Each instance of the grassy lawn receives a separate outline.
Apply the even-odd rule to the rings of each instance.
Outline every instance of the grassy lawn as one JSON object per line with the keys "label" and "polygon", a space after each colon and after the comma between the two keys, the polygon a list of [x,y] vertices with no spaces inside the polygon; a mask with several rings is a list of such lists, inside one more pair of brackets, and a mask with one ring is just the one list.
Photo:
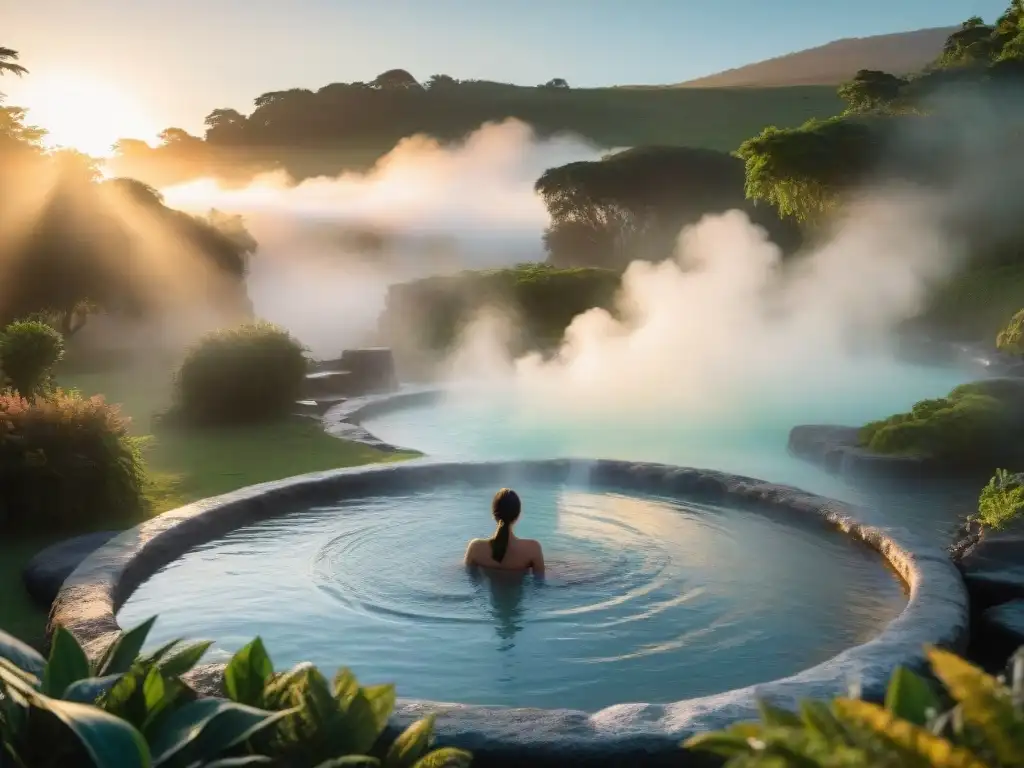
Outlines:
{"label": "grassy lawn", "polygon": [[[153,477],[147,491],[152,515],[204,497],[224,493],[245,486],[302,473],[375,462],[408,459],[412,454],[387,454],[368,447],[327,436],[316,421],[298,418],[273,424],[213,430],[158,430],[152,435],[151,416],[167,407],[171,396],[170,374],[162,368],[141,368],[110,373],[60,374],[57,381],[62,387],[78,389],[83,395],[102,394],[111,403],[120,404],[124,413],[132,417],[132,432],[137,435],[151,435],[144,451]],[[57,536],[38,535],[30,538],[4,539],[0,547],[0,628],[36,645],[41,644],[47,616],[30,602],[21,584],[21,569],[36,552],[68,534]],[[98,530],[113,527],[99,517],[82,530]]]}

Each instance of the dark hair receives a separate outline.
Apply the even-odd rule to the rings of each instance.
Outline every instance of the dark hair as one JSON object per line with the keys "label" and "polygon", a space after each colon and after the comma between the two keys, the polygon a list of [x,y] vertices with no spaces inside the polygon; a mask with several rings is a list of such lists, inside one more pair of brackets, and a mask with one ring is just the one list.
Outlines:
{"label": "dark hair", "polygon": [[516,492],[508,488],[502,488],[495,495],[492,501],[492,514],[498,525],[495,535],[489,540],[492,556],[495,561],[500,563],[506,554],[510,538],[512,524],[518,519],[521,509],[521,501]]}

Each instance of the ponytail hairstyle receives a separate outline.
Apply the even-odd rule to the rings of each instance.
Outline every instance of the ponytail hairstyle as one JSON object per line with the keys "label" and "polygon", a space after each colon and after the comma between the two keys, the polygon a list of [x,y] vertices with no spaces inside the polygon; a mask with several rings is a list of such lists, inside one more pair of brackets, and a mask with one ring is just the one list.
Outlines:
{"label": "ponytail hairstyle", "polygon": [[498,526],[496,533],[489,541],[493,559],[499,563],[503,560],[507,551],[511,533],[512,524],[518,519],[521,509],[521,502],[519,496],[512,490],[508,488],[503,488],[497,492],[492,501],[492,514]]}

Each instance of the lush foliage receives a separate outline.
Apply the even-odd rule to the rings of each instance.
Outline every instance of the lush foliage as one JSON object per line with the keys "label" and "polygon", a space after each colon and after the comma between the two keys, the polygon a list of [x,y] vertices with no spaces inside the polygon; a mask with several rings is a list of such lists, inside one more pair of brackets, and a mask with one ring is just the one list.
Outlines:
{"label": "lush foliage", "polygon": [[1024,309],[1016,312],[1006,326],[998,333],[996,341],[997,347],[1001,350],[1014,354],[1020,355],[1024,354]]}
{"label": "lush foliage", "polygon": [[593,266],[620,269],[639,257],[655,261],[671,257],[680,230],[705,215],[741,208],[756,222],[767,228],[772,238],[790,250],[799,243],[799,230],[793,225],[781,222],[775,212],[765,207],[754,207],[743,195],[743,163],[725,153],[682,147],[646,147],[612,154],[597,162],[577,162],[547,170],[534,185],[544,200],[552,221],[544,237],[551,263],[557,266]]}
{"label": "lush foliage", "polygon": [[[1018,768],[1024,765],[1024,662],[1019,655],[1012,663],[1011,682],[991,676],[948,651],[929,649],[928,655],[933,673],[946,689],[941,693],[926,679],[906,669],[897,669],[891,680],[883,706],[855,698],[838,698],[829,703],[806,701],[796,713],[761,703],[761,722],[735,724],[724,731],[697,735],[686,742],[688,748],[717,754],[727,758],[727,768],[977,768]],[[947,710],[947,696],[956,704]]]}
{"label": "lush foliage", "polygon": [[52,368],[60,361],[64,352],[64,341],[62,335],[48,324],[37,320],[27,320],[13,322],[0,331],[0,371],[18,394],[25,398],[33,398],[49,387]]}
{"label": "lush foliage", "polygon": [[0,394],[0,535],[19,530],[48,531],[86,525],[98,516],[130,518],[142,509],[145,474],[138,439],[128,435],[128,423],[116,408],[105,403],[102,398],[83,399],[78,393],[58,390],[32,402],[12,394]]}
{"label": "lush foliage", "polygon": [[200,176],[225,176],[244,182],[257,173],[282,168],[297,179],[319,175],[335,175],[350,168],[365,169],[408,136],[427,136],[442,142],[457,141],[484,124],[514,118],[532,126],[541,137],[567,132],[608,148],[668,144],[729,151],[768,122],[786,127],[835,113],[842,105],[829,86],[725,89],[652,88],[568,88],[556,78],[543,87],[525,87],[502,83],[458,79],[438,74],[419,84],[406,72],[397,76],[386,73],[370,83],[332,83],[315,90],[297,88],[260,95],[249,115],[227,107],[209,112],[204,136],[192,135],[177,127],[165,130],[156,149],[137,139],[121,139],[112,165],[117,173],[141,178],[159,187]]}
{"label": "lush foliage", "polygon": [[994,529],[1001,528],[1019,515],[1024,508],[1024,476],[1011,473],[1004,469],[999,469],[983,489],[979,498],[979,507],[977,518],[982,524]]}
{"label": "lush foliage", "polygon": [[620,280],[618,273],[610,270],[587,268],[559,269],[543,264],[524,264],[513,268],[484,271],[468,271],[456,275],[433,277],[393,286],[389,290],[380,329],[385,339],[400,351],[405,348],[447,351],[460,339],[462,333],[484,308],[503,313],[520,335],[510,340],[515,349],[545,347],[558,342],[572,318],[592,307],[612,308]]}
{"label": "lush foliage", "polygon": [[[864,180],[883,171],[886,177],[914,180],[929,180],[949,166],[974,163],[978,159],[965,150],[961,137],[944,134],[943,119],[963,105],[950,104],[934,96],[949,85],[989,97],[986,101],[993,111],[1010,103],[997,88],[1005,83],[1019,84],[1024,76],[1024,36],[1020,3],[1014,0],[993,26],[972,17],[950,36],[939,59],[924,71],[907,78],[872,70],[863,70],[837,91],[847,106],[843,116],[823,121],[813,120],[796,129],[765,128],[760,135],[746,141],[737,153],[746,161],[748,197],[774,204],[782,215],[805,220],[819,219],[835,207],[836,202]],[[894,152],[894,137],[905,137],[916,119],[923,119],[930,130],[900,144],[898,153]],[[1007,120],[1012,146],[1016,146],[1016,130]]]}
{"label": "lush foliage", "polygon": [[1024,403],[1024,381],[1015,379],[992,379],[958,386],[947,397],[924,400],[915,404],[910,411],[867,424],[861,429],[860,438],[863,445],[877,453],[918,456],[967,467],[993,469],[997,466],[1015,461],[1022,453],[1020,445],[1024,430],[1022,419]]}
{"label": "lush foliage", "polygon": [[5,756],[17,765],[38,768],[87,765],[103,768],[223,768],[230,766],[270,765],[285,768],[329,768],[342,765],[394,768],[458,768],[469,765],[470,755],[452,748],[429,751],[433,718],[417,721],[389,745],[379,743],[396,700],[393,686],[361,687],[348,670],[341,670],[330,685],[312,665],[302,664],[287,673],[276,673],[258,637],[233,656],[224,673],[227,698],[199,698],[181,678],[199,663],[210,643],[168,643],[153,652],[139,656],[154,619],[120,636],[98,660],[90,660],[71,633],[59,627],[52,638],[49,660],[0,631],[0,738]]}
{"label": "lush foliage", "polygon": [[175,414],[188,423],[199,425],[256,423],[283,417],[292,411],[295,402],[301,395],[307,364],[303,346],[285,330],[264,321],[207,333],[189,350],[175,377]]}

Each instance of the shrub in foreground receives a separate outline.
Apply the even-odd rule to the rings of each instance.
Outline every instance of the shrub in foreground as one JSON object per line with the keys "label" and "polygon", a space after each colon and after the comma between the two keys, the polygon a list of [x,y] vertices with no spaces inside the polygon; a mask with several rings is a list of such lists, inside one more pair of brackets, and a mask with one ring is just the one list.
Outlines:
{"label": "shrub in foreground", "polygon": [[23,398],[34,398],[48,388],[50,384],[52,367],[64,356],[64,341],[62,335],[50,325],[38,320],[25,320],[11,323],[0,332],[0,367],[10,384]]}
{"label": "shrub in foreground", "polygon": [[860,432],[860,443],[875,452],[894,455],[913,455],[945,462],[993,469],[1000,464],[1014,463],[1024,452],[1024,380],[1008,379],[994,379],[958,386],[947,397],[924,400],[915,404],[909,412],[899,414],[865,425]]}
{"label": "shrub in foreground", "polygon": [[208,333],[189,350],[175,377],[175,416],[187,423],[197,425],[240,424],[272,420],[288,415],[301,395],[307,367],[303,346],[285,330],[265,321]]}
{"label": "shrub in foreground", "polygon": [[1024,648],[1011,662],[1010,682],[990,676],[954,654],[931,648],[928,654],[933,673],[946,689],[937,692],[929,681],[906,669],[895,670],[883,706],[851,697],[834,699],[830,704],[814,701],[804,702],[796,713],[761,703],[761,723],[739,723],[723,731],[698,735],[685,743],[688,748],[715,753],[726,758],[728,768],[912,768],[1019,768],[1024,762]]}
{"label": "shrub in foreground", "polygon": [[334,768],[338,766],[382,766],[386,768],[461,768],[470,764],[470,755],[456,748],[430,750],[433,717],[415,722],[390,745],[379,743],[396,700],[393,686],[361,687],[347,669],[338,673],[330,685],[313,665],[303,664],[286,673],[276,673],[258,637],[234,655],[225,670],[226,698],[200,698],[181,680],[201,659],[211,643],[170,643],[149,654],[139,655],[154,619],[122,635],[98,661],[90,661],[74,637],[60,627],[55,632],[48,661],[0,631],[0,739],[4,755],[17,765],[38,768],[93,765],[97,768],[217,768],[264,765],[286,768]]}
{"label": "shrub in foreground", "polygon": [[112,513],[127,519],[141,512],[146,476],[138,439],[128,435],[129,420],[100,397],[85,399],[75,392],[57,390],[46,397],[31,401],[10,393],[0,394],[0,532],[70,528],[80,527],[96,515],[109,519]]}
{"label": "shrub in foreground", "polygon": [[977,520],[986,526],[995,529],[1000,529],[1020,514],[1024,507],[1024,476],[1011,473],[1004,469],[998,469],[980,494]]}

